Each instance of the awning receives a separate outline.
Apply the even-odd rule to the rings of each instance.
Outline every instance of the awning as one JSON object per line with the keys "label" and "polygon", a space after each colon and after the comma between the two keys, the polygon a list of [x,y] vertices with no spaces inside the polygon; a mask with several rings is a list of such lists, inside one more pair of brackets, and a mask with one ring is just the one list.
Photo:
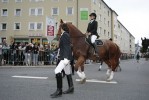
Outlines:
{"label": "awning", "polygon": [[43,42],[48,42],[48,40],[46,39],[42,39]]}
{"label": "awning", "polygon": [[29,39],[14,39],[15,42],[29,42]]}

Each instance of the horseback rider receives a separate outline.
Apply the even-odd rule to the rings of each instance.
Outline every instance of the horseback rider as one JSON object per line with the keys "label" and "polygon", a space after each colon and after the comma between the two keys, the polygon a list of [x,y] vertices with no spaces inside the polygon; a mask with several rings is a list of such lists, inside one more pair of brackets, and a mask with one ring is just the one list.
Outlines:
{"label": "horseback rider", "polygon": [[98,24],[98,22],[96,20],[97,15],[94,13],[92,13],[88,16],[90,16],[90,21],[88,25],[86,34],[90,36],[89,37],[91,41],[93,47],[95,51],[95,55],[98,55],[97,45],[96,45],[95,41],[98,37],[99,39],[99,36],[97,32]]}

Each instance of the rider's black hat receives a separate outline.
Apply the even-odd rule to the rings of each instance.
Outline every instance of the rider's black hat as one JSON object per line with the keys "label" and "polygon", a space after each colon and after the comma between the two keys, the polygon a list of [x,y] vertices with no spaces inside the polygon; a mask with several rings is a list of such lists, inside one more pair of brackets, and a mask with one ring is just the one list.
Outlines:
{"label": "rider's black hat", "polygon": [[96,20],[97,15],[96,14],[96,13],[92,13],[88,16],[94,16]]}

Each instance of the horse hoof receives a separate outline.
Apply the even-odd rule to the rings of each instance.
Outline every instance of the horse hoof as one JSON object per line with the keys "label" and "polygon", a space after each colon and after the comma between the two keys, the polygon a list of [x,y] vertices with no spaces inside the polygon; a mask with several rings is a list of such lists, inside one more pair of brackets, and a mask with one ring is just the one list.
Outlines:
{"label": "horse hoof", "polygon": [[109,79],[106,80],[107,82],[111,82],[111,80]]}
{"label": "horse hoof", "polygon": [[83,79],[78,83],[83,84],[86,82],[86,78]]}
{"label": "horse hoof", "polygon": [[107,81],[110,77],[110,75],[107,75]]}

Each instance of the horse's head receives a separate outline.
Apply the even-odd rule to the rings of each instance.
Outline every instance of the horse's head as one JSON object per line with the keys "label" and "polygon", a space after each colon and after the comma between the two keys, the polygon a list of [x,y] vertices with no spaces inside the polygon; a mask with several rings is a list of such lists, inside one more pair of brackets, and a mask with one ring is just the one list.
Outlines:
{"label": "horse's head", "polygon": [[142,42],[142,46],[145,51],[146,51],[149,45],[149,39],[143,38],[145,39],[141,38]]}
{"label": "horse's head", "polygon": [[70,36],[75,38],[84,37],[86,36],[79,30],[71,23],[64,23],[62,19],[60,19],[60,23],[57,35],[58,37],[58,39],[61,35],[62,34],[61,29],[63,24],[67,24],[67,25],[69,29]]}
{"label": "horse's head", "polygon": [[143,39],[141,36],[142,44],[142,46],[145,46],[146,42],[146,38]]}
{"label": "horse's head", "polygon": [[61,30],[61,28],[64,23],[62,19],[60,19],[60,23],[57,35],[58,39],[59,39],[62,33]]}

